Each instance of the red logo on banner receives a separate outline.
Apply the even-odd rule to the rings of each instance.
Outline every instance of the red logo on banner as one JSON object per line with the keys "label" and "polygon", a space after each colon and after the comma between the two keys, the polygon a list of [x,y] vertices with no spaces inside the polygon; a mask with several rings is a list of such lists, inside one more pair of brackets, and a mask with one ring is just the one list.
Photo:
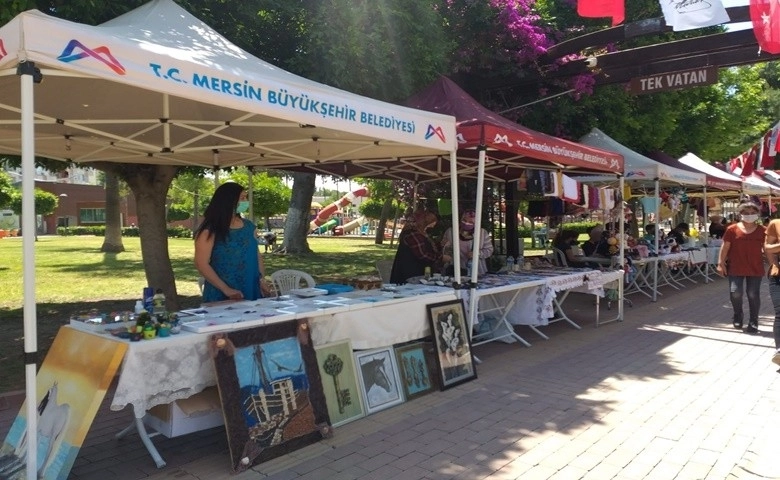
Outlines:
{"label": "red logo on banner", "polygon": [[5,49],[4,44],[2,39],[0,39],[0,60],[2,60],[6,55],[7,57],[7,52]]}
{"label": "red logo on banner", "polygon": [[777,0],[750,0],[749,10],[753,26],[754,33],[760,48],[768,53],[775,54],[780,53],[780,2]]}

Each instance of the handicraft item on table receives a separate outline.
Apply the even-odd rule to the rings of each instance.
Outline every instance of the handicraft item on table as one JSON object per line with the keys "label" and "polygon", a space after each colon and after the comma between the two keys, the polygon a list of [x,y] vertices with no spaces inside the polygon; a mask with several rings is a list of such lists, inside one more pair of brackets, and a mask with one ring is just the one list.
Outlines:
{"label": "handicraft item on table", "polygon": [[464,382],[475,379],[477,375],[473,359],[468,331],[468,326],[463,301],[457,300],[433,304],[427,306],[429,320],[436,353],[435,357],[441,381],[441,390],[447,389]]}
{"label": "handicraft item on table", "polygon": [[392,347],[384,347],[378,349],[359,351],[354,354],[366,409],[368,414],[374,413],[404,402],[404,399],[398,369]]}
{"label": "handicraft item on table", "polygon": [[[110,384],[120,366],[128,345],[72,328],[61,328],[58,333],[36,377],[37,393],[37,473],[35,477],[41,479],[63,479],[67,477],[75,461],[80,448]],[[21,480],[29,478],[26,473],[26,458],[28,446],[26,408],[26,401],[11,427],[5,440],[0,447],[0,478],[7,480]]]}
{"label": "handicraft item on table", "polygon": [[436,363],[432,358],[434,354],[433,345],[431,342],[417,342],[410,344],[395,347],[395,351],[400,372],[402,385],[406,399],[410,400],[432,392],[438,388],[438,379],[434,370],[430,367]]}
{"label": "handicraft item on table", "polygon": [[212,335],[209,341],[217,375],[217,380],[224,414],[233,472],[243,471],[254,465],[315,442],[332,433],[315,353],[311,340],[307,320],[285,322],[226,333]]}
{"label": "handicraft item on table", "polygon": [[365,416],[362,397],[355,366],[350,340],[344,340],[315,347],[317,361],[329,415],[332,426],[339,426]]}

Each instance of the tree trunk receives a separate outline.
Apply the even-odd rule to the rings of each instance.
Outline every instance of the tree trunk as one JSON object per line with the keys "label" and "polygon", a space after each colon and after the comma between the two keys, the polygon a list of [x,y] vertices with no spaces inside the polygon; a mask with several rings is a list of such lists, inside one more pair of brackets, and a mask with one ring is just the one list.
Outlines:
{"label": "tree trunk", "polygon": [[379,225],[376,231],[375,238],[375,244],[382,245],[384,241],[385,228],[388,220],[389,220],[391,215],[394,215],[395,211],[393,208],[393,199],[391,198],[385,199],[380,215]]}
{"label": "tree trunk", "polygon": [[161,288],[166,298],[166,306],[169,311],[178,311],[180,307],[171,260],[169,254],[167,228],[165,213],[167,192],[178,171],[178,167],[170,166],[104,163],[95,166],[107,172],[113,172],[127,183],[135,196],[142,256],[147,285],[138,285],[139,297],[142,287]]}
{"label": "tree trunk", "polygon": [[101,248],[101,252],[116,253],[126,251],[123,245],[119,192],[119,180],[115,173],[111,172],[105,172],[105,193],[106,197],[105,218],[106,224],[104,242]]}
{"label": "tree trunk", "polygon": [[293,184],[291,200],[284,228],[284,236],[281,250],[289,254],[306,254],[312,252],[308,244],[307,237],[309,230],[310,221],[309,214],[313,195],[315,191],[315,174],[305,173],[293,173]]}

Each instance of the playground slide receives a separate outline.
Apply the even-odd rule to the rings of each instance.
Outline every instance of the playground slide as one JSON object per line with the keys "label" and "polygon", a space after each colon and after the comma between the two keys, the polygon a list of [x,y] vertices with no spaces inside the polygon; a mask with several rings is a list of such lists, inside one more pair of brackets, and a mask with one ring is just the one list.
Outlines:
{"label": "playground slide", "polygon": [[322,209],[310,224],[310,230],[314,230],[324,224],[335,213],[341,208],[353,202],[357,197],[367,197],[369,193],[367,188],[363,187],[348,193],[342,197],[342,198]]}
{"label": "playground slide", "polygon": [[360,217],[343,225],[342,228],[343,233],[348,233],[354,230],[358,227],[363,225],[366,221],[366,218],[364,216],[360,216]]}
{"label": "playground slide", "polygon": [[332,219],[317,227],[314,229],[314,233],[318,234],[322,234],[332,229],[338,225],[338,220],[336,219]]}

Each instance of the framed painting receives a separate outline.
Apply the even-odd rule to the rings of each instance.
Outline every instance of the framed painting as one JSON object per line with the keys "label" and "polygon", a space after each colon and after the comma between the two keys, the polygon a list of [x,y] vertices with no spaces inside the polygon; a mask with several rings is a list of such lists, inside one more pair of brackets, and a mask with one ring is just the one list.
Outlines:
{"label": "framed painting", "polygon": [[243,471],[254,465],[310,444],[332,433],[320,375],[307,321],[297,320],[212,335],[209,342],[216,369],[218,387],[224,415],[233,472]]}
{"label": "framed painting", "polygon": [[360,385],[367,413],[374,413],[398,404],[403,403],[404,399],[398,369],[392,347],[385,347],[377,349],[354,352],[355,363],[357,368]]}
{"label": "framed painting", "polygon": [[315,347],[317,362],[329,415],[332,426],[338,426],[363,417],[365,413],[350,340],[345,340]]}
{"label": "framed painting", "polygon": [[58,332],[36,376],[37,434],[37,444],[32,446],[37,450],[37,472],[27,472],[26,460],[29,447],[27,429],[26,401],[22,406],[4,441],[0,446],[0,477],[4,480],[23,480],[27,478],[34,478],[50,480],[67,478],[98,410],[128,348],[128,344],[68,327],[62,327]]}
{"label": "framed painting", "polygon": [[461,383],[475,379],[477,376],[468,333],[468,324],[462,299],[427,305],[428,316],[435,349],[435,358],[441,384],[441,389],[445,390]]}
{"label": "framed painting", "polygon": [[435,376],[432,377],[429,359],[432,355],[427,354],[433,348],[432,344],[428,342],[419,342],[396,347],[395,350],[397,363],[400,371],[401,383],[404,393],[405,399],[410,400],[426,394],[432,392],[437,385]]}

